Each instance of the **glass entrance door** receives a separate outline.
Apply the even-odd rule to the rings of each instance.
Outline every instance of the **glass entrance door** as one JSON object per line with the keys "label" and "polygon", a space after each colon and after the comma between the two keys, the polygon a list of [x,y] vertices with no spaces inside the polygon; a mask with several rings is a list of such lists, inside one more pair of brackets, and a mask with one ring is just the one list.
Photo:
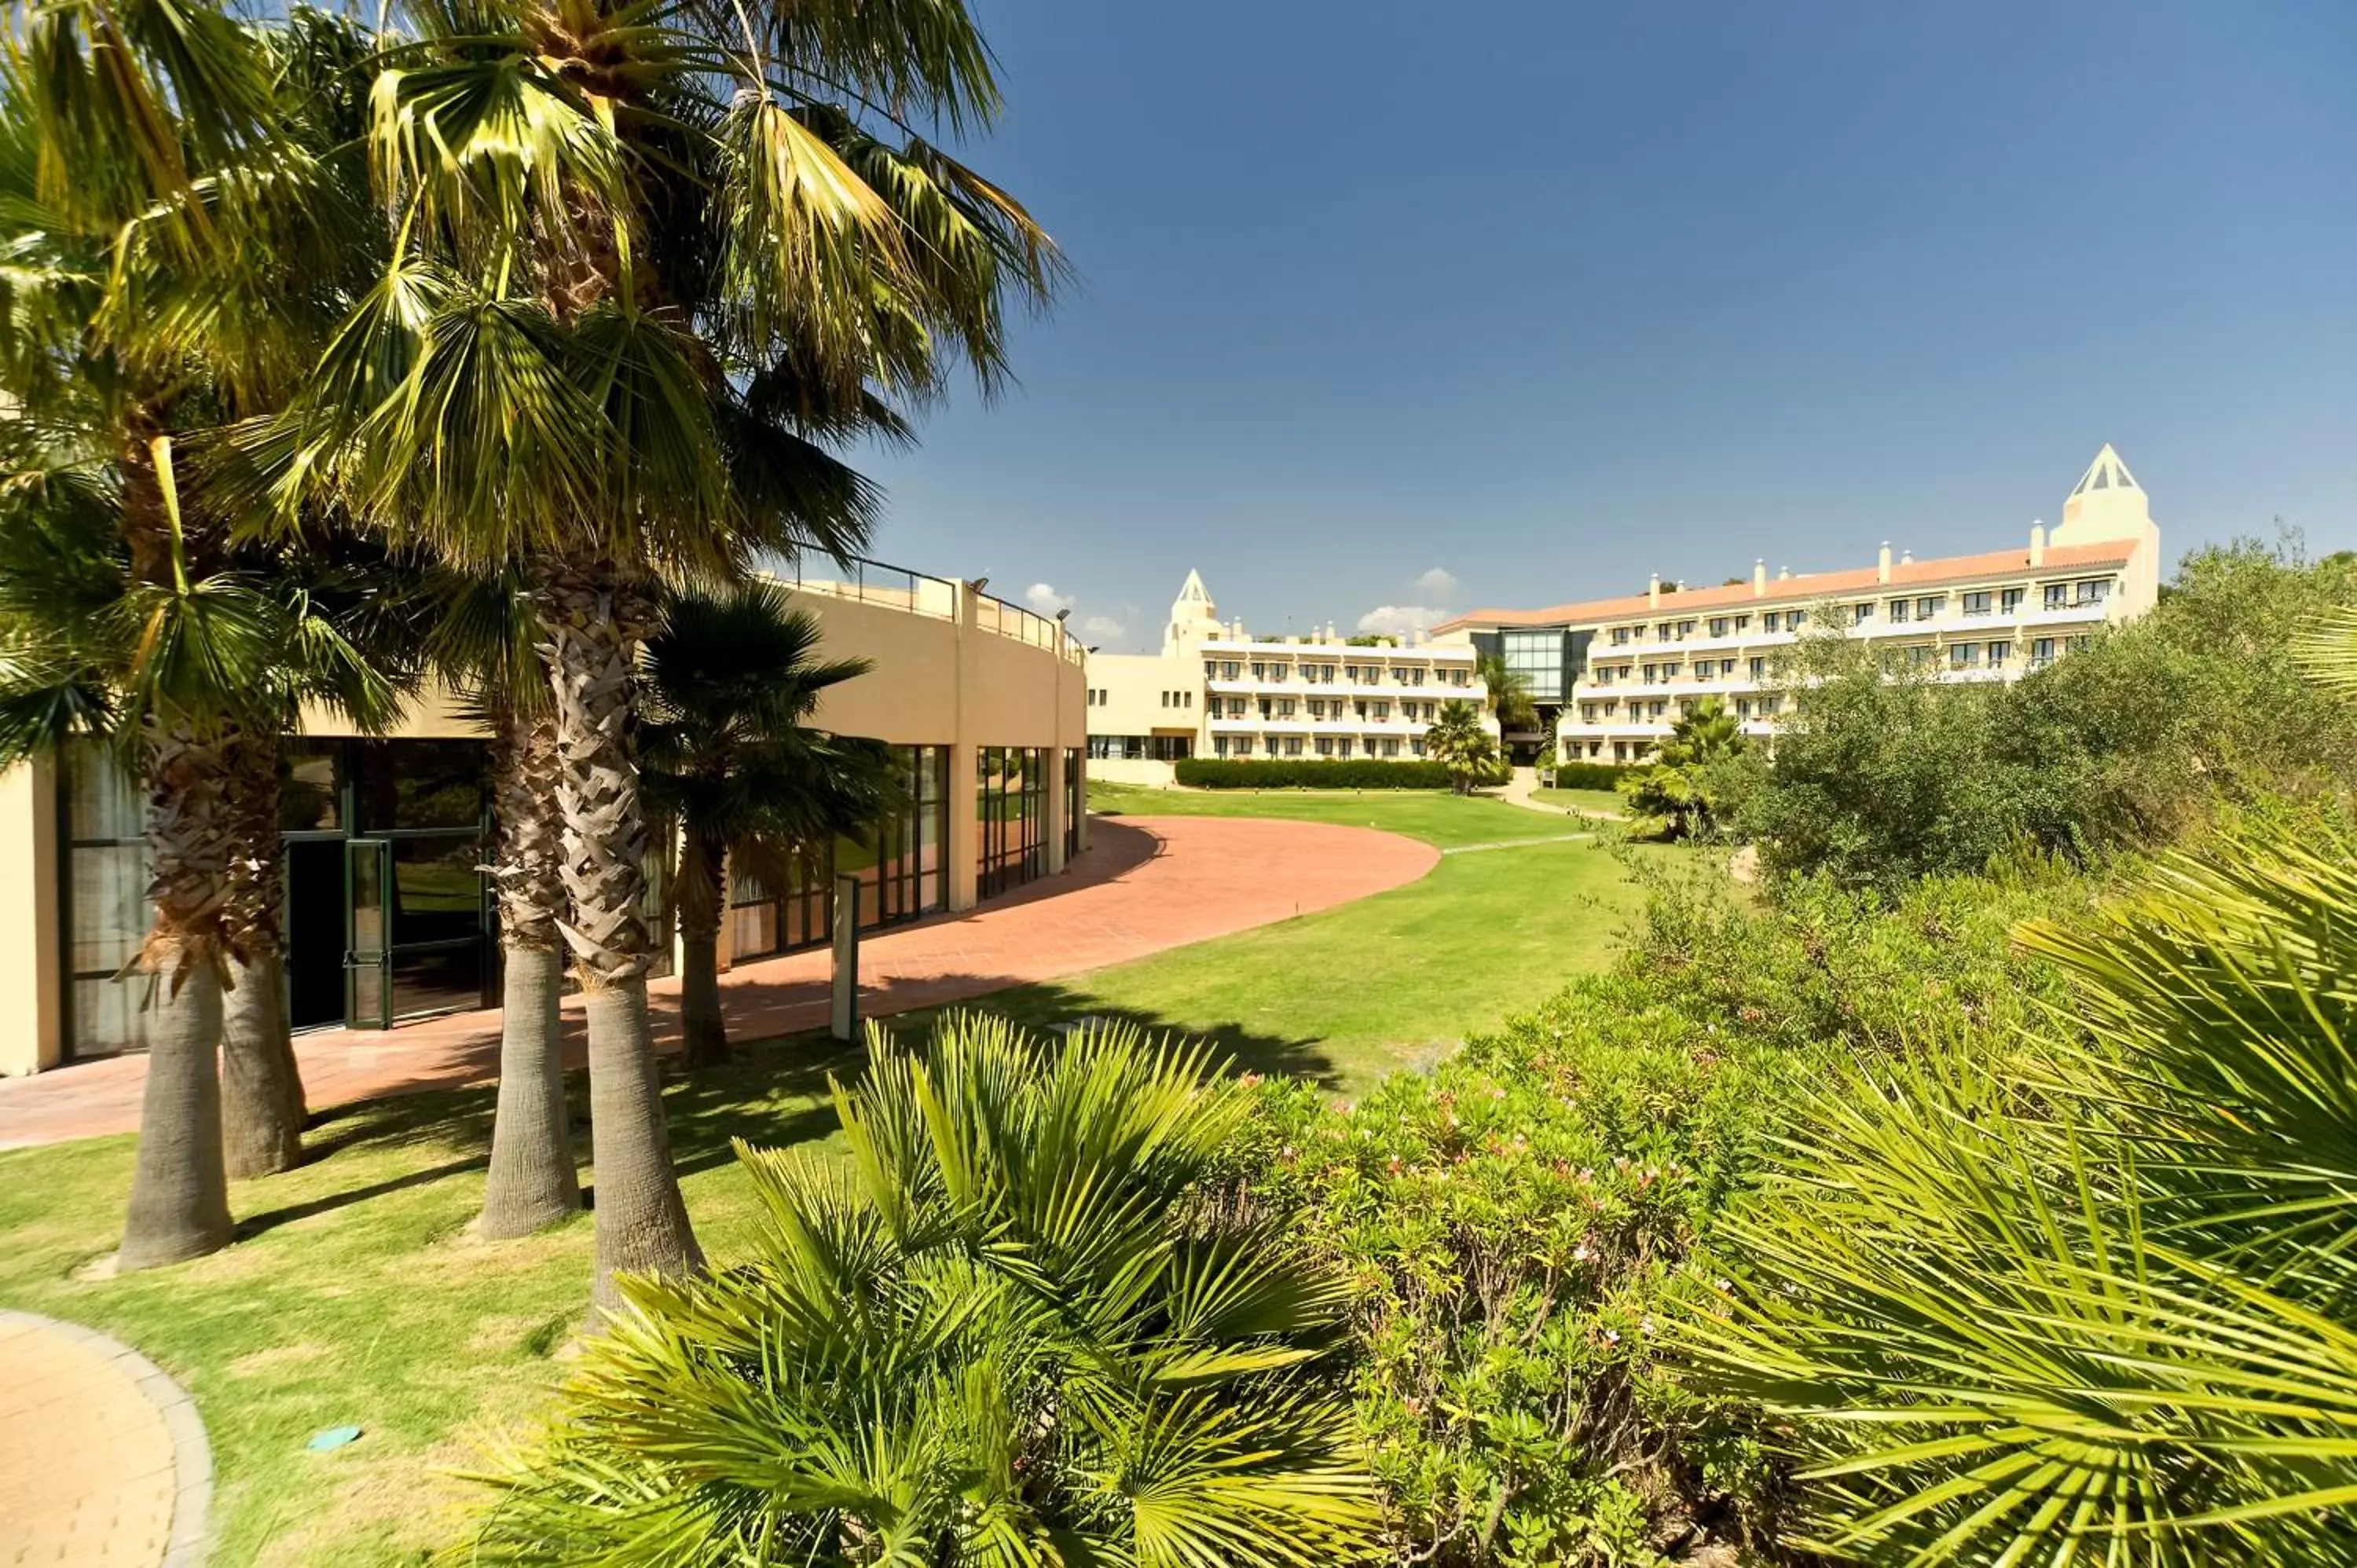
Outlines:
{"label": "glass entrance door", "polygon": [[349,1026],[359,1028],[387,1028],[392,1023],[388,888],[391,879],[391,844],[384,839],[356,838],[346,840],[346,1016]]}

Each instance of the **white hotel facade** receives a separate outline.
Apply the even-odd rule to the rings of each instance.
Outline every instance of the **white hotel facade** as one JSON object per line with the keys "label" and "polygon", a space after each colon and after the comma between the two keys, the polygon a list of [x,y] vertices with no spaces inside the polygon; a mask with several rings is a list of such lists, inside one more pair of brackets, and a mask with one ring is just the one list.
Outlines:
{"label": "white hotel facade", "polygon": [[1435,636],[1500,655],[1530,678],[1544,720],[1530,749],[1567,761],[1636,763],[1649,755],[1679,718],[1706,700],[1723,702],[1754,736],[1772,737],[1783,699],[1775,688],[1779,659],[1801,638],[1832,627],[1947,682],[2012,681],[2068,654],[2101,628],[2141,614],[2158,600],[2160,543],[2145,491],[2107,444],[2066,499],[2058,527],[2033,525],[2023,546],[1919,561],[1885,544],[1873,565],[1770,578],[1764,562],[1755,564],[1749,581],[1684,591],[1654,580],[1643,594],[1526,611],[1480,610],[1446,623]]}
{"label": "white hotel facade", "polygon": [[1191,570],[1171,608],[1160,654],[1091,654],[1086,666],[1091,777],[1125,782],[1168,783],[1175,762],[1193,756],[1249,759],[1413,760],[1425,756],[1425,733],[1447,700],[1473,702],[1494,734],[1472,643],[1466,639],[1362,647],[1338,638],[1333,628],[1294,639],[1254,638],[1241,622],[1222,623],[1200,575]]}

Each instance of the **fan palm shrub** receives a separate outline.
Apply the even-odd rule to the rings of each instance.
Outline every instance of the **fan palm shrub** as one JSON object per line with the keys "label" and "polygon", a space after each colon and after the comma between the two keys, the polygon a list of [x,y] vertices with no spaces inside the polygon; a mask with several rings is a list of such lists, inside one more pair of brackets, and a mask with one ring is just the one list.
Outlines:
{"label": "fan palm shrub", "polygon": [[1287,1212],[1246,1210],[1223,1182],[1225,1150],[1254,1112],[1254,1100],[1199,1047],[1149,1042],[1128,1026],[1085,1030],[1051,1048],[998,1020],[966,1014],[944,1019],[921,1052],[872,1031],[865,1077],[834,1093],[847,1155],[739,1150],[766,1219],[750,1256],[705,1278],[626,1277],[628,1308],[585,1353],[545,1442],[504,1470],[470,1552],[474,1562],[757,1564],[1133,1564],[1139,1568],[1335,1564],[1359,1560],[1369,1539],[1372,1492],[1324,1358],[1343,1331],[1345,1282],[1290,1249]]}
{"label": "fan palm shrub", "polygon": [[1631,832],[1674,840],[1707,834],[1726,814],[1723,795],[1726,765],[1744,756],[1749,747],[1738,719],[1717,699],[1698,702],[1680,716],[1649,764],[1622,774],[1615,787],[1636,818]]}
{"label": "fan palm shrub", "polygon": [[[66,3],[30,10],[0,48],[0,391],[8,405],[0,589],[0,756],[10,761],[86,736],[108,743],[145,795],[153,922],[132,968],[150,987],[150,1062],[122,1267],[165,1263],[215,1249],[228,1239],[220,1050],[229,1046],[230,1146],[243,1175],[291,1163],[303,1106],[275,993],[276,738],[293,708],[309,697],[339,703],[365,725],[386,715],[392,691],[305,574],[316,539],[242,544],[246,514],[195,483],[190,453],[218,424],[275,407],[334,312],[371,226],[342,199],[351,185],[330,138],[297,132],[357,40],[339,22],[301,11],[273,30],[246,27],[214,7]],[[223,991],[234,985],[241,1027],[224,1034]]]}
{"label": "fan palm shrub", "polygon": [[2172,854],[2113,908],[2071,925],[2033,924],[2022,940],[2070,976],[2073,1004],[1998,1066],[1941,1051],[1910,1067],[1833,1086],[1805,1106],[1785,1141],[1782,1172],[1724,1231],[1738,1286],[1689,1332],[1706,1377],[1789,1423],[1820,1547],[1878,1563],[2357,1563],[2357,1305],[2349,1239],[2357,1229],[2357,839],[2320,826],[2317,849],[2240,829],[2198,854]]}
{"label": "fan palm shrub", "polygon": [[819,660],[819,620],[776,585],[756,581],[718,595],[685,591],[667,597],[661,625],[648,641],[644,674],[648,718],[642,749],[648,799],[679,825],[679,868],[673,886],[681,939],[681,1014],[684,1059],[691,1068],[726,1061],[727,1041],[717,981],[717,935],[726,903],[726,879],[732,853],[770,868],[802,859],[839,836],[864,838],[901,801],[893,753],[884,743],[830,735],[809,723],[826,690],[871,669],[868,660]]}
{"label": "fan palm shrub", "polygon": [[298,413],[253,443],[285,499],[324,481],[377,527],[466,571],[527,571],[557,725],[554,778],[569,918],[559,926],[586,995],[597,1189],[596,1301],[610,1305],[612,1272],[690,1268],[698,1255],[669,1157],[645,999],[651,942],[640,911],[651,832],[637,765],[638,660],[663,584],[729,579],[760,552],[853,548],[865,534],[874,498],[814,440],[900,424],[896,408],[933,392],[960,362],[994,386],[1004,367],[1004,307],[1011,297],[1044,301],[1060,263],[1045,236],[1012,199],[927,141],[919,125],[979,128],[1000,108],[988,49],[956,3],[653,6],[592,0],[490,0],[400,5],[373,76],[366,145],[398,239],[391,260],[327,349]]}

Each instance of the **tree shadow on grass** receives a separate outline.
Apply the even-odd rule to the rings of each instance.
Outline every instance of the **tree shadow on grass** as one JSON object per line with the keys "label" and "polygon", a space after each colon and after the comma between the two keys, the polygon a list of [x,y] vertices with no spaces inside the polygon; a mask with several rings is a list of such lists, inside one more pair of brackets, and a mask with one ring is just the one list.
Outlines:
{"label": "tree shadow on grass", "polygon": [[[907,1007],[870,1017],[896,1036],[914,1046],[943,1017],[961,1012],[995,1014],[1042,1034],[1057,1034],[1087,1019],[1135,1025],[1150,1036],[1207,1041],[1238,1070],[1296,1077],[1328,1089],[1340,1084],[1339,1067],[1318,1038],[1288,1036],[1255,1030],[1238,1021],[1190,1025],[1151,1010],[1111,1005],[1085,990],[1066,983],[1006,981],[974,998]],[[788,1050],[832,1049],[839,1054],[838,1076],[856,1071],[859,1057],[822,1031],[803,1031],[764,1042],[762,1047]]]}
{"label": "tree shadow on grass", "polygon": [[[866,1064],[866,1047],[836,1041],[821,1028],[739,1042],[727,1064],[689,1071],[671,1051],[659,1059],[675,1170],[685,1177],[733,1163],[736,1141],[771,1150],[823,1142],[839,1129],[828,1081],[856,1082]],[[310,1118],[304,1165],[313,1168],[341,1156],[429,1148],[444,1157],[413,1170],[255,1214],[240,1222],[240,1238],[250,1238],[287,1224],[488,1167],[496,1087],[404,1091],[325,1109]],[[1150,1035],[1207,1040],[1236,1070],[1295,1076],[1329,1089],[1340,1084],[1338,1069],[1318,1040],[1267,1034],[1234,1022],[1191,1027],[1149,1010],[1111,1007],[1083,990],[1058,983],[967,978],[984,995],[893,1010],[875,1019],[895,1036],[915,1047],[941,1017],[962,1011],[996,1014],[1049,1037],[1087,1019],[1133,1024]],[[576,1155],[587,1163],[591,1148],[586,1070],[575,1069],[566,1078]],[[880,988],[862,999],[871,1010],[891,1006],[895,993]]]}

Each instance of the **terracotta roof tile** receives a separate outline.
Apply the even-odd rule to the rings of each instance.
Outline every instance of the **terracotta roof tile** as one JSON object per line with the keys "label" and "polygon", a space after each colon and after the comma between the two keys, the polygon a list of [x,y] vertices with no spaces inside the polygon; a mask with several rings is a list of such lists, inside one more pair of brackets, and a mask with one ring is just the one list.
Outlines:
{"label": "terracotta roof tile", "polygon": [[[1436,632],[1486,626],[1534,627],[1584,623],[1740,607],[1808,605],[1824,598],[1903,586],[1927,585],[2029,572],[2027,545],[2019,549],[1894,564],[1889,583],[1878,582],[1877,566],[1836,570],[1770,580],[1765,594],[1755,596],[1750,582],[1664,593],[1656,606],[1643,594],[1563,605],[1534,610],[1480,609],[1457,617],[1434,628]],[[2048,547],[2040,573],[2125,564],[2138,542],[2132,539]]]}

